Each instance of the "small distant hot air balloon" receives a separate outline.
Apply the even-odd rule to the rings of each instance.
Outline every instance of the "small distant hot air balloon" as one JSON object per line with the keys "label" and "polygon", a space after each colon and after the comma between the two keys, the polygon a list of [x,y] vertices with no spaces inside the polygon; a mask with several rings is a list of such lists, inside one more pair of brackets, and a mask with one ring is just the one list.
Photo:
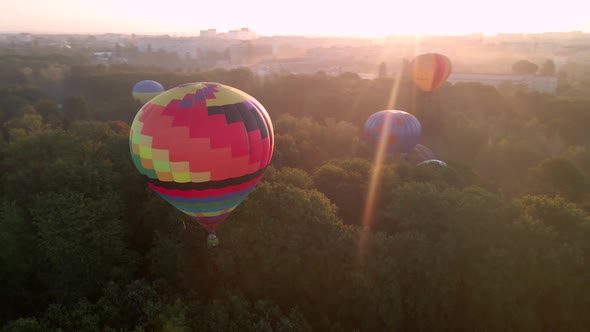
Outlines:
{"label": "small distant hot air balloon", "polygon": [[217,245],[216,228],[246,197],[261,179],[271,159],[274,145],[274,135],[271,120],[265,109],[256,99],[242,91],[222,84],[201,82],[181,85],[165,92],[147,102],[136,115],[130,130],[130,146],[132,159],[139,172],[145,176],[149,186],[165,200],[189,216],[209,231],[208,241],[210,245]]}
{"label": "small distant hot air balloon", "polygon": [[441,54],[435,53],[424,53],[416,56],[411,63],[411,71],[413,80],[417,87],[426,92],[431,92],[438,88],[442,83],[446,81],[451,72],[452,66],[449,58]]}
{"label": "small distant hot air balloon", "polygon": [[164,87],[159,83],[155,81],[151,80],[144,80],[135,84],[132,91],[133,98],[144,104],[150,100],[164,91]]}
{"label": "small distant hot air balloon", "polygon": [[432,160],[427,160],[419,163],[417,166],[429,165],[442,166],[446,166],[448,165],[444,162],[439,160],[431,159]]}
{"label": "small distant hot air balloon", "polygon": [[413,165],[416,165],[420,163],[425,161],[434,159],[435,157],[434,153],[427,147],[421,144],[416,144],[414,148],[408,153],[403,156],[403,159],[407,161]]}
{"label": "small distant hot air balloon", "polygon": [[385,110],[373,114],[366,121],[364,129],[364,137],[373,148],[377,147],[380,139],[383,135],[387,135],[386,140],[386,152],[389,154],[406,153],[412,150],[419,140],[421,133],[421,125],[417,118],[411,114],[403,111],[395,110]]}

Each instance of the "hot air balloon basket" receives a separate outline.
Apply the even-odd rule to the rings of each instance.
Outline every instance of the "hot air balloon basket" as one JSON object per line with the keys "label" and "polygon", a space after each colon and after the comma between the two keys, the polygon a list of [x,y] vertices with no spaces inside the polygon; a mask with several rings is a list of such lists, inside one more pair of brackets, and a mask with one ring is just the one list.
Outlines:
{"label": "hot air balloon basket", "polygon": [[209,234],[207,238],[207,244],[212,247],[219,245],[219,240],[215,233],[213,232]]}

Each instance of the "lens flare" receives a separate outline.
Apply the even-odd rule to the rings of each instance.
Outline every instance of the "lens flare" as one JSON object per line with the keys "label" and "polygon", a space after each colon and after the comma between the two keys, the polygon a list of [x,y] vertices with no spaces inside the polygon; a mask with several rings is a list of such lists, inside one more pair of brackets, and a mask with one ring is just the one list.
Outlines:
{"label": "lens flare", "polygon": [[[376,204],[378,200],[378,196],[381,173],[386,155],[390,127],[390,123],[392,118],[392,114],[386,114],[385,121],[383,127],[383,131],[379,139],[377,146],[373,165],[371,171],[367,195],[366,203],[364,211],[357,253],[357,257],[359,266],[364,266],[364,259],[366,248],[366,241],[370,231],[370,226],[374,217]],[[402,75],[404,68],[403,61],[396,76],[392,90],[390,94],[386,109],[394,109],[395,104],[399,92]]]}

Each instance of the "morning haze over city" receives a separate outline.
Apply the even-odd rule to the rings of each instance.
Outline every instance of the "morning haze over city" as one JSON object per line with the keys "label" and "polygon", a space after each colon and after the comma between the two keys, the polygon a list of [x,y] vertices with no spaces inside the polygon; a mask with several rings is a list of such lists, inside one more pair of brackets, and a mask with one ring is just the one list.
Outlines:
{"label": "morning haze over city", "polygon": [[[372,0],[366,1],[231,1],[203,3],[183,0],[166,3],[155,1],[87,1],[63,0],[47,1],[6,1],[0,14],[0,43],[19,45],[28,43],[73,48],[83,47],[91,49],[97,63],[154,63],[167,68],[203,69],[247,67],[260,76],[275,72],[340,74],[344,72],[355,72],[365,79],[378,76],[378,65],[384,62],[390,75],[394,75],[402,60],[422,52],[440,52],[452,58],[454,70],[448,81],[474,81],[497,86],[506,82],[523,82],[531,88],[548,92],[556,91],[556,78],[529,78],[493,76],[497,74],[514,74],[512,65],[522,58],[540,65],[550,59],[558,70],[567,63],[589,61],[590,23],[586,15],[590,5],[578,0],[554,2],[544,1],[419,1],[393,2]],[[136,49],[140,52],[165,52],[152,60],[129,53]],[[172,62],[170,56],[180,58]]]}

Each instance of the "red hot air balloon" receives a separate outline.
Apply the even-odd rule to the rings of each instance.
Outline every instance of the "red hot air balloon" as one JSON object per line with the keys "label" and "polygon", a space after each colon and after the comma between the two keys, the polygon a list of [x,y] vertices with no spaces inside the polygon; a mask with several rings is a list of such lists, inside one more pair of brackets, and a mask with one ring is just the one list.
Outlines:
{"label": "red hot air balloon", "polygon": [[435,53],[424,53],[416,56],[411,63],[412,78],[417,87],[426,92],[431,92],[438,88],[443,83],[446,81],[451,72],[452,66],[449,58],[441,54]]}
{"label": "red hot air balloon", "polygon": [[133,121],[130,132],[130,142],[131,156],[138,171],[143,175],[152,189],[172,205],[192,218],[210,232],[208,242],[212,245],[217,245],[216,228],[246,197],[261,179],[271,159],[274,145],[274,134],[270,117],[262,105],[251,96],[237,89],[217,83],[189,83],[169,90],[152,99],[141,108]]}

